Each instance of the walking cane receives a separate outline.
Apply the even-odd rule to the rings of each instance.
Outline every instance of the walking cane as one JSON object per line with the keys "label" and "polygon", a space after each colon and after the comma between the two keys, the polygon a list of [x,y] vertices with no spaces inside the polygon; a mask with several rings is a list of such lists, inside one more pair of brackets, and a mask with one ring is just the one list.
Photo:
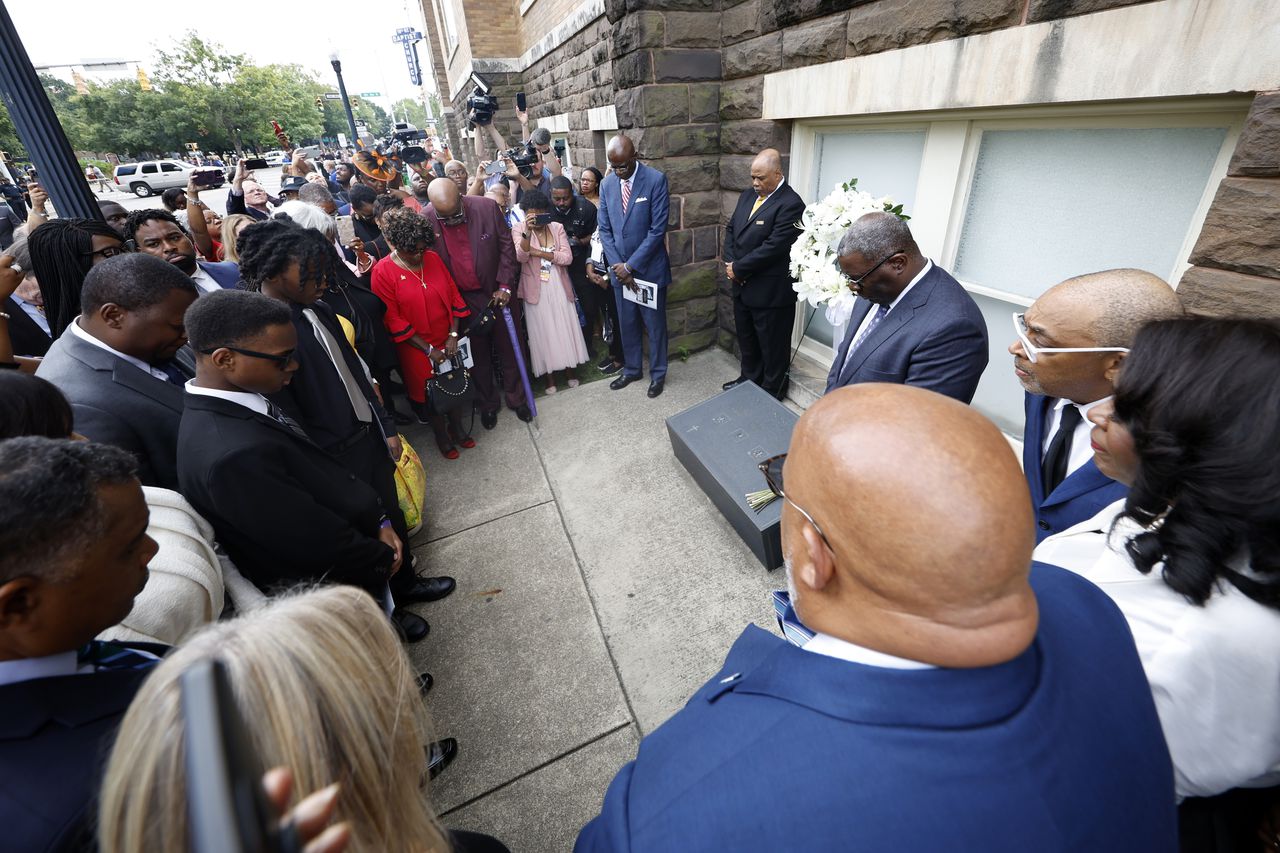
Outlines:
{"label": "walking cane", "polygon": [[526,395],[526,399],[532,416],[536,418],[537,414],[536,406],[528,372],[512,315],[508,306],[503,306],[502,311],[513,348]]}

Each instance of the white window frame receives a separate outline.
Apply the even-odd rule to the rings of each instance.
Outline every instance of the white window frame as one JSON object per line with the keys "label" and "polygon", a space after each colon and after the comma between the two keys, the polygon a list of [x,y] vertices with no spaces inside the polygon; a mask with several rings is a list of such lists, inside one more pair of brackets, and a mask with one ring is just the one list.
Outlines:
{"label": "white window frame", "polygon": [[453,13],[452,0],[437,0],[438,19],[445,36],[445,63],[451,61],[459,45],[456,20]]}
{"label": "white window frame", "polygon": [[[791,151],[792,174],[788,178],[808,204],[821,198],[831,188],[816,188],[818,135],[831,132],[927,129],[913,210],[908,210],[913,235],[924,254],[951,272],[958,250],[983,131],[992,130],[1126,128],[1164,128],[1218,125],[1228,129],[1172,269],[1155,271],[1175,286],[1189,265],[1188,259],[1236,145],[1252,99],[1251,95],[941,111],[905,114],[799,120],[794,124]],[[793,330],[792,343],[806,356],[827,366],[834,362],[834,349],[802,336],[806,311],[800,310]],[[961,280],[968,291],[1026,307],[1033,299]],[[859,187],[875,194],[873,175],[849,175],[859,178]]]}

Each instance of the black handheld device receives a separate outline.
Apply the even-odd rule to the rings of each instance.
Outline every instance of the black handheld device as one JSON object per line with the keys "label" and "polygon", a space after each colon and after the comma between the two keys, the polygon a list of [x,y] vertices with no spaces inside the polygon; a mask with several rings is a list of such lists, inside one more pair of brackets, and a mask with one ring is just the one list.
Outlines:
{"label": "black handheld device", "polygon": [[516,101],[517,109],[522,112],[527,111],[527,103],[526,94],[522,91],[516,93]]}

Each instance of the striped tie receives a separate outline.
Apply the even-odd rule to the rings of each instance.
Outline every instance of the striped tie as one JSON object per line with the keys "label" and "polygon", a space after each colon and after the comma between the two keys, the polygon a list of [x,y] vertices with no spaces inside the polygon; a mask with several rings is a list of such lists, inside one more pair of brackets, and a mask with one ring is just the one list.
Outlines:
{"label": "striped tie", "polygon": [[871,334],[889,312],[889,305],[880,305],[867,325],[851,344],[846,354],[845,365],[847,365],[849,360],[857,349]]}
{"label": "striped tie", "polygon": [[268,400],[268,415],[279,423],[287,427],[299,437],[303,439],[309,440],[309,436],[298,422],[284,413],[276,404]]}
{"label": "striped tie", "polygon": [[622,208],[624,215],[627,211],[629,206],[631,194],[630,185],[630,181],[621,181],[621,188]]}

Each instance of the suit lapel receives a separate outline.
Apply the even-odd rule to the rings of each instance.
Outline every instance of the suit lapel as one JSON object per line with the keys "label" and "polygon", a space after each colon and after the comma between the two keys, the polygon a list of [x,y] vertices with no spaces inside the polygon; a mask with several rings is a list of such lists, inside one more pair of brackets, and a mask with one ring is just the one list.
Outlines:
{"label": "suit lapel", "polygon": [[1067,476],[1052,493],[1043,499],[1041,506],[1049,506],[1066,502],[1083,494],[1105,486],[1114,481],[1102,474],[1097,467],[1094,459],[1090,458],[1086,463]]}
{"label": "suit lapel", "polygon": [[751,207],[757,197],[753,191],[746,191],[740,199],[738,209],[738,215],[736,219],[737,224],[735,230],[736,236],[740,236],[745,233],[754,217],[751,215]]}
{"label": "suit lapel", "polygon": [[[642,175],[645,167],[641,163],[637,163],[635,172],[632,178],[632,190],[630,202],[623,216],[623,221],[624,225],[636,207],[636,202],[638,198],[644,197],[642,189]],[[621,205],[621,181],[619,181],[619,205]]]}
{"label": "suit lapel", "polygon": [[841,380],[845,381],[849,375],[855,372],[876,349],[906,324],[914,313],[915,306],[901,303],[888,313],[876,328],[872,330],[856,351],[849,358],[842,371]]}
{"label": "suit lapel", "polygon": [[858,299],[850,316],[847,329],[837,353],[836,372],[837,379],[843,379],[845,361],[854,336],[862,321],[870,311],[873,304],[866,300]]}

